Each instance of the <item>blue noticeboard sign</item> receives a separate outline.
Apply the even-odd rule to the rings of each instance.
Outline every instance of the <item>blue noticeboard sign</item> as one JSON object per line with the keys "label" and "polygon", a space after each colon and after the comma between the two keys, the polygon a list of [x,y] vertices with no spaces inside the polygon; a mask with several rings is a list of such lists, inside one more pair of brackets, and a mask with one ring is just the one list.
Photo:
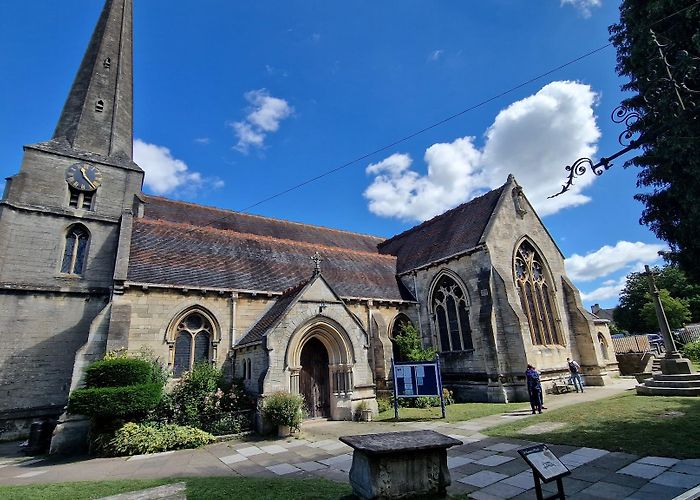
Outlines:
{"label": "blue noticeboard sign", "polygon": [[407,398],[413,398],[427,396],[440,397],[442,410],[442,417],[445,418],[445,407],[443,397],[439,358],[434,361],[423,362],[393,363],[394,398],[395,416],[398,420],[398,398],[402,397]]}

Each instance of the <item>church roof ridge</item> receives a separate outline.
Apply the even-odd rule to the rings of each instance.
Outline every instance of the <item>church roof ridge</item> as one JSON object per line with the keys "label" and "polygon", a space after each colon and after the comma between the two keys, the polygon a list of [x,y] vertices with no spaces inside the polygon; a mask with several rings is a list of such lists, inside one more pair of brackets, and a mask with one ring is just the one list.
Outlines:
{"label": "church roof ridge", "polygon": [[[146,203],[148,203],[148,199],[152,198],[164,201],[169,203],[173,203],[193,206],[199,208],[212,211],[239,215],[240,216],[263,219],[270,221],[279,222],[317,229],[345,234],[370,238],[377,240],[378,244],[386,240],[384,237],[341,229],[301,222],[280,218],[248,213],[234,210],[206,205],[154,195],[145,195]],[[214,219],[214,221],[222,220],[224,219]]]}
{"label": "church roof ridge", "polygon": [[454,213],[465,208],[470,205],[477,203],[485,197],[493,194],[494,193],[500,193],[510,181],[508,181],[499,187],[486,192],[466,202],[460,204],[419,224],[408,229],[385,240],[378,245],[380,249],[392,242],[400,239],[429,226],[443,219],[448,217]]}
{"label": "church roof ridge", "polygon": [[183,228],[193,228],[193,231],[199,231],[211,233],[220,233],[233,236],[238,236],[262,241],[279,242],[284,242],[293,246],[300,246],[318,250],[327,250],[331,252],[342,252],[359,255],[377,257],[389,260],[396,260],[395,256],[376,252],[364,251],[346,247],[333,246],[290,239],[237,231],[230,229],[222,229],[209,226],[198,226],[193,224],[182,222],[177,222],[161,219],[154,219],[143,218],[137,219],[137,223],[158,226],[167,225],[167,226]]}

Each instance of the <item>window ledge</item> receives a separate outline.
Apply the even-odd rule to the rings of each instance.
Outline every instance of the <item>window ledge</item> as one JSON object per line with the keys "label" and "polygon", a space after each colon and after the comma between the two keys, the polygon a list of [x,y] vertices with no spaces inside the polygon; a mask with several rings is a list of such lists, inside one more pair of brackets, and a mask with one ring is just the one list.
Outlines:
{"label": "window ledge", "polygon": [[57,278],[73,280],[80,280],[84,279],[83,275],[69,273],[65,273],[59,272],[57,276],[56,275]]}

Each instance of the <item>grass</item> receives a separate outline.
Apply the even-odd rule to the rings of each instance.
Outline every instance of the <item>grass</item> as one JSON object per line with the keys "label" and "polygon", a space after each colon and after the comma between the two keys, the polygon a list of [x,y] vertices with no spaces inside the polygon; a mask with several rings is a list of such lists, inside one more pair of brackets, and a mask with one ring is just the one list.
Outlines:
{"label": "grass", "polygon": [[[495,427],[484,431],[486,435],[542,441],[549,443],[600,448],[612,451],[622,451],[639,455],[669,456],[679,458],[696,458],[700,449],[700,434],[697,430],[700,426],[700,398],[638,396],[634,394],[624,394],[603,400],[575,405],[546,412],[542,415]],[[523,428],[542,422],[564,422],[564,427],[540,434],[528,435],[519,433]]]}
{"label": "grass", "polygon": [[[518,410],[529,408],[529,405],[521,403],[460,403],[446,406],[446,417],[448,422],[456,422]],[[415,421],[441,419],[441,407],[425,408],[399,408],[399,421]],[[379,414],[376,418],[381,421],[394,421],[394,409],[392,408]]]}
{"label": "grass", "polygon": [[352,493],[349,485],[321,479],[283,479],[231,477],[198,478],[147,480],[95,481],[19,486],[0,486],[0,499],[33,500],[43,499],[58,500],[75,500],[90,499],[144,489],[174,482],[184,481],[187,485],[187,499],[217,499],[244,498],[267,499],[290,498],[317,499],[335,499],[347,497]]}

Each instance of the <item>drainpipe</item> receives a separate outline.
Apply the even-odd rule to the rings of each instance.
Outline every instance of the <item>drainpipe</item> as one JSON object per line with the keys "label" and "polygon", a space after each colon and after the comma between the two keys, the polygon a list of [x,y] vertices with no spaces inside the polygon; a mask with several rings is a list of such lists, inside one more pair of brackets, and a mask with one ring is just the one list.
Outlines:
{"label": "drainpipe", "polygon": [[232,350],[235,345],[236,341],[236,318],[237,312],[238,292],[231,292],[230,301],[231,306],[230,309],[231,316],[230,321],[230,346]]}

